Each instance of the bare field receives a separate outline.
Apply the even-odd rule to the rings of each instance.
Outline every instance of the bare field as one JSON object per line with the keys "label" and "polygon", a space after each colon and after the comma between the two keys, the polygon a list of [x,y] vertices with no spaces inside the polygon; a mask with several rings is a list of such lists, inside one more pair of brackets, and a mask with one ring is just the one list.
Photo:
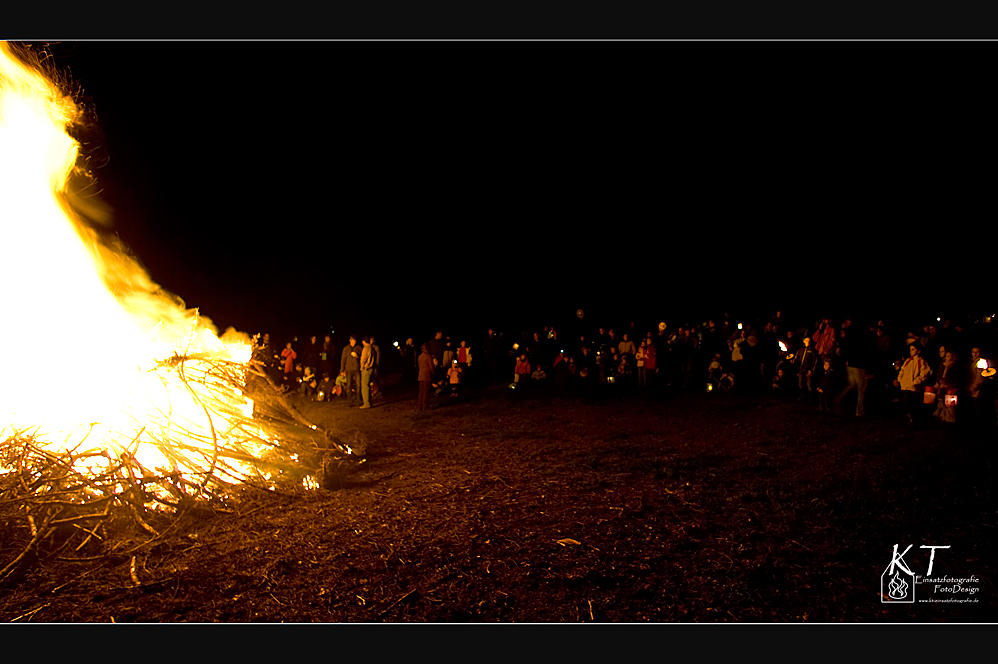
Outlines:
{"label": "bare field", "polygon": [[[355,432],[368,443],[366,460],[326,489],[247,493],[227,509],[195,508],[177,518],[163,535],[131,556],[108,555],[89,564],[45,560],[44,551],[31,569],[0,588],[0,620],[44,622],[858,622],[987,622],[998,617],[994,584],[996,507],[993,485],[996,441],[973,440],[939,428],[910,431],[889,407],[869,420],[825,423],[811,410],[777,398],[706,394],[672,398],[607,390],[598,393],[516,392],[499,388],[439,402],[429,413],[417,412],[412,394],[400,389],[366,412],[347,408],[345,402],[301,404],[307,417]],[[915,574],[926,575],[931,545],[937,547],[932,577],[967,578],[960,589],[918,584],[915,598],[978,600],[885,605],[879,584],[897,543]],[[23,525],[7,520],[5,540],[17,539]]]}

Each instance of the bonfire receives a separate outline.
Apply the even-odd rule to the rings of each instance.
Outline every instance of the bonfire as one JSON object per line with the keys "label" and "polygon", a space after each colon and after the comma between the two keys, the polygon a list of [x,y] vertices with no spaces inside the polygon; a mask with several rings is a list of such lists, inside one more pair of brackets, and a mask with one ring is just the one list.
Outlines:
{"label": "bonfire", "polygon": [[[84,121],[84,113],[58,73],[46,70],[38,53],[0,41],[0,244],[4,249],[0,278],[5,315],[0,328],[0,345],[7,353],[0,389],[0,516],[10,534],[0,546],[0,582],[45,553],[65,559],[89,560],[143,546],[169,525],[169,519],[196,504],[224,510],[244,492],[315,486],[321,479],[320,470],[360,456],[339,434],[314,426],[283,396],[253,356],[254,341],[230,328],[220,337],[210,321],[158,287],[141,266],[100,222],[79,212],[94,179],[73,133]],[[126,522],[147,536],[125,542],[110,531],[124,532]]]}

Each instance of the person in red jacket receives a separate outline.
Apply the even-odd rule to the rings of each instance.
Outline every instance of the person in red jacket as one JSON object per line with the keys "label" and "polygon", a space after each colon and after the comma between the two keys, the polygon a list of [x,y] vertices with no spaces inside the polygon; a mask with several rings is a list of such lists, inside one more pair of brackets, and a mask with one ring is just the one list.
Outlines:
{"label": "person in red jacket", "polygon": [[515,368],[514,383],[525,383],[527,378],[531,375],[531,365],[526,354],[521,354],[520,358],[517,362]]}
{"label": "person in red jacket", "polygon": [[650,383],[650,379],[654,374],[656,370],[656,348],[651,338],[645,338],[641,343],[636,355],[638,374],[638,387],[647,387]]}
{"label": "person in red jacket", "polygon": [[815,333],[812,339],[815,352],[823,358],[827,357],[833,350],[836,342],[837,335],[830,319],[823,319],[818,329]]}
{"label": "person in red jacket", "polygon": [[466,341],[462,340],[456,352],[456,356],[455,358],[462,373],[462,382],[467,384],[468,380],[468,375],[467,373],[472,362],[471,350],[467,345]]}
{"label": "person in red jacket", "polygon": [[294,362],[297,357],[297,353],[293,350],[291,342],[288,342],[284,350],[282,351],[281,356],[284,362],[284,371],[283,376],[284,386],[288,391],[296,387],[292,384],[292,380],[294,369]]}

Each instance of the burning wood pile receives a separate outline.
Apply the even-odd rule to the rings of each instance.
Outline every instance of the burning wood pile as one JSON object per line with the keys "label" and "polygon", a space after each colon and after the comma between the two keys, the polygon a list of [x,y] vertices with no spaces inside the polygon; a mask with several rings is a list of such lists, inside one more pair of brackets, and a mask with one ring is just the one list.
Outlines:
{"label": "burning wood pile", "polygon": [[[209,436],[168,420],[163,427],[142,426],[120,450],[92,437],[89,430],[75,446],[56,448],[40,435],[40,428],[10,432],[0,443],[0,520],[6,534],[0,544],[0,584],[31,564],[51,560],[85,563],[125,556],[159,538],[179,516],[192,509],[231,510],[248,491],[290,491],[322,485],[333,488],[353,463],[363,462],[356,449],[334,433],[311,424],[278,390],[262,370],[231,362],[213,361],[177,355],[161,363],[156,372],[174,374],[191,390],[208,388],[227,397],[199,398],[210,419],[225,424],[225,429],[211,427]],[[231,392],[245,388],[244,375],[258,379],[256,392],[269,414],[246,417],[230,412]],[[142,447],[151,445],[168,463],[149,466],[140,459],[149,457]]]}
{"label": "burning wood pile", "polygon": [[[9,250],[0,264],[0,296],[11,316],[0,327],[0,347],[16,350],[5,363],[0,389],[0,518],[5,534],[0,543],[0,583],[31,561],[53,556],[66,560],[90,560],[129,548],[121,534],[133,527],[148,539],[160,536],[172,517],[197,504],[223,509],[245,491],[314,486],[322,482],[320,468],[340,470],[359,455],[340,435],[315,426],[282,395],[262,368],[253,364],[251,340],[231,329],[219,337],[209,321],[160,289],[122,247],[77,212],[79,193],[68,183],[91,180],[77,142],[68,131],[84,117],[71,96],[44,73],[38,56],[0,41],[0,245]],[[24,349],[68,349],[72,362],[56,353],[29,353]]]}

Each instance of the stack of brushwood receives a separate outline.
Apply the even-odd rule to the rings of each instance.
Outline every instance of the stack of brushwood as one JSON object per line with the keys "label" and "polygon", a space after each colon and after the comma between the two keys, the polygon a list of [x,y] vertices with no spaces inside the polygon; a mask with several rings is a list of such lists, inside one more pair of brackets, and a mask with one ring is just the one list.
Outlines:
{"label": "stack of brushwood", "polygon": [[[181,425],[144,427],[135,432],[132,444],[117,447],[88,442],[89,435],[71,449],[53,446],[34,429],[0,433],[0,585],[11,583],[38,564],[56,560],[72,562],[121,561],[164,535],[182,515],[192,510],[233,511],[248,492],[300,491],[306,476],[313,476],[320,485],[333,489],[356,464],[363,462],[363,446],[310,423],[263,372],[250,367],[250,382],[229,363],[212,363],[206,371],[201,357],[198,371],[185,370],[185,357],[176,357],[161,364],[159,371],[177,371],[186,383],[193,380],[217,392],[223,386],[248,392],[264,406],[251,418],[232,426],[232,412],[225,412],[228,432],[237,429],[267,432],[268,448],[262,455],[251,455],[237,436],[234,443],[213,428],[210,439],[195,440]],[[172,463],[172,470],[146,468],[136,457],[139,444],[154,444]],[[208,399],[202,399],[209,417],[221,414]],[[240,469],[251,468],[251,473],[235,471],[237,461]],[[170,436],[150,434],[170,430]]]}

